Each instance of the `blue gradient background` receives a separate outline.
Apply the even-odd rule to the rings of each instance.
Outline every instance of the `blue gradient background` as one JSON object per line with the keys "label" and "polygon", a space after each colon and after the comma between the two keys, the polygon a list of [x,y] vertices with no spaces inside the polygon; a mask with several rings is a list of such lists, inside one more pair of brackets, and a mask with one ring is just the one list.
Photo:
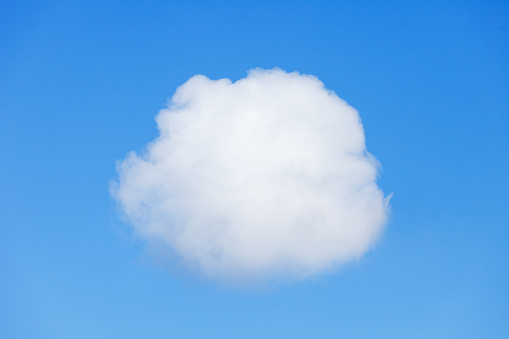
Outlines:
{"label": "blue gradient background", "polygon": [[[0,1],[0,338],[509,338],[509,3],[505,1],[237,1],[225,2],[185,1],[164,2],[104,1]],[[132,150],[139,150],[157,135],[154,117],[179,85],[198,72],[214,79],[226,77],[237,80],[253,67],[271,68],[275,66],[318,76],[327,86],[359,110],[366,132],[368,148],[384,166],[379,183],[386,194],[393,192],[391,219],[378,245],[360,261],[317,279],[253,291],[229,289],[160,268],[121,222],[107,187],[116,178],[115,162]]]}

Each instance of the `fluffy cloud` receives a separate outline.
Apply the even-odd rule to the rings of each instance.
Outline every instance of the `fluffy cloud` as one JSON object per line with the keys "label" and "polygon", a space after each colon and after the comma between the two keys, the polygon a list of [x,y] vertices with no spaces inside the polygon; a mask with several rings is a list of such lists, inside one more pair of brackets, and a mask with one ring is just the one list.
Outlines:
{"label": "fluffy cloud", "polygon": [[177,89],[168,108],[161,110],[156,118],[160,135],[150,143],[142,154],[131,153],[118,166],[119,181],[114,185],[113,194],[126,218],[142,238],[162,244],[167,252],[177,256],[186,266],[210,278],[226,281],[239,280],[262,280],[278,277],[302,278],[324,272],[363,255],[377,238],[387,218],[387,199],[376,184],[378,162],[366,151],[363,127],[357,111],[324,86],[316,77],[274,69],[270,70],[254,69],[245,78],[233,83],[228,79],[211,80],[201,75],[194,76]]}

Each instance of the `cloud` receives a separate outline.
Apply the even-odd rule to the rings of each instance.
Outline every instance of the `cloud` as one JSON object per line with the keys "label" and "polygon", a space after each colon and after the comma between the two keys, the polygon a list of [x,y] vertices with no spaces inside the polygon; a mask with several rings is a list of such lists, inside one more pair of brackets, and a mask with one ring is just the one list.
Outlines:
{"label": "cloud", "polygon": [[163,244],[165,251],[174,255],[189,269],[197,271],[206,277],[223,281],[257,281],[281,277],[304,278],[331,270],[351,260],[361,257],[375,242],[387,220],[388,200],[376,184],[378,161],[366,151],[364,131],[357,111],[324,86],[316,77],[274,69],[270,70],[254,69],[249,72],[247,77],[233,83],[229,79],[211,80],[202,75],[196,75],[178,88],[167,108],[160,111],[156,118],[160,135],[148,145],[142,155],[132,152],[118,166],[119,178],[112,191],[125,217],[137,234],[148,241]]}

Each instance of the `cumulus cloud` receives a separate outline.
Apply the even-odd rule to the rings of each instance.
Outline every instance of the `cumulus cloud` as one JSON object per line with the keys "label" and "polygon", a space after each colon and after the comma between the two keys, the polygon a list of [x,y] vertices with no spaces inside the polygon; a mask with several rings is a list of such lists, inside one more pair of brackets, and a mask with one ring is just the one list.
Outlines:
{"label": "cumulus cloud", "polygon": [[387,218],[388,200],[376,184],[378,161],[366,151],[364,131],[357,111],[324,86],[316,77],[274,69],[270,70],[255,69],[250,71],[247,77],[232,83],[229,79],[212,80],[202,75],[194,76],[176,90],[168,107],[160,111],[156,118],[160,135],[140,154],[132,152],[118,166],[119,178],[113,189],[113,194],[127,220],[142,238],[162,244],[167,252],[178,257],[181,263],[207,277],[224,281],[241,280],[262,280],[281,277],[303,278],[331,270],[353,259],[361,257],[372,245],[380,233]]}

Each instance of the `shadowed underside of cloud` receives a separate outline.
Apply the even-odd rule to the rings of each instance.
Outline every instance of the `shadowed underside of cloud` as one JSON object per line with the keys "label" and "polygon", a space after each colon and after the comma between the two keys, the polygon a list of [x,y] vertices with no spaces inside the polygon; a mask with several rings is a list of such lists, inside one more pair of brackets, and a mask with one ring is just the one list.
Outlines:
{"label": "shadowed underside of cloud", "polygon": [[376,185],[378,162],[366,150],[363,128],[357,111],[326,88],[316,77],[274,69],[270,70],[254,69],[245,78],[233,83],[229,79],[211,80],[201,75],[194,76],[177,89],[168,107],[160,111],[156,118],[160,135],[150,143],[142,154],[131,153],[118,166],[119,181],[113,185],[112,192],[127,220],[142,238],[162,244],[167,251],[177,256],[186,267],[199,272],[206,277],[226,281],[257,281],[280,277],[303,278],[333,269],[348,261],[362,256],[375,241],[387,219],[388,200]]}

